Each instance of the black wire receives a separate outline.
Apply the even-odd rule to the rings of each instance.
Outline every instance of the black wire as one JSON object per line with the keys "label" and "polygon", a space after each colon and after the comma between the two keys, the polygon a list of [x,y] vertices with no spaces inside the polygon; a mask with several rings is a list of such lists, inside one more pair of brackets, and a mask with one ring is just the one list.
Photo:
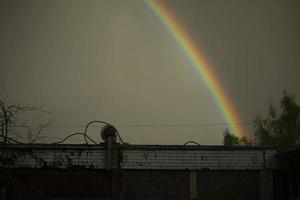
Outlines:
{"label": "black wire", "polygon": [[[49,144],[59,144],[65,141],[71,137],[75,135],[86,135],[83,133],[74,133],[66,137],[60,141],[52,143]],[[24,143],[23,143],[17,140],[15,140],[9,137],[6,137],[7,139],[16,143],[21,144],[26,144]],[[86,136],[87,138],[95,144],[97,144],[95,141],[88,136]],[[3,137],[4,139],[5,136],[0,135],[0,137]],[[30,142],[29,144],[31,144]]]}
{"label": "black wire", "polygon": [[85,126],[84,132],[85,136],[84,134],[84,138],[86,142],[87,143],[88,143],[86,139],[87,135],[87,130],[90,125],[94,123],[100,123],[111,126],[115,129],[116,133],[122,144],[124,144],[124,141],[121,137],[118,131],[114,126],[107,122],[99,120],[95,120],[90,122]]}
{"label": "black wire", "polygon": [[[62,143],[68,139],[76,135],[83,135],[85,140],[86,144],[88,144],[87,138],[95,144],[97,144],[97,142],[96,142],[87,135],[87,131],[89,126],[94,123],[100,123],[111,126],[115,129],[116,133],[122,144],[124,144],[124,140],[121,137],[118,131],[114,126],[109,123],[103,121],[97,120],[95,120],[90,122],[86,125],[83,133],[74,133],[69,135],[60,141],[52,143],[49,144],[58,144]],[[7,139],[16,143],[22,144],[26,144],[21,142],[20,142],[11,138],[0,135],[0,137],[7,138]]]}
{"label": "black wire", "polygon": [[58,142],[54,143],[51,144],[56,144],[64,142],[64,141],[73,136],[79,134],[83,135],[85,140],[86,144],[88,144],[87,138],[93,142],[94,144],[98,144],[87,135],[87,131],[89,126],[94,123],[100,123],[111,126],[115,129],[116,133],[119,138],[122,144],[123,143],[124,145],[124,142],[119,133],[117,129],[112,125],[111,124],[104,121],[98,120],[93,120],[95,121],[91,121],[87,124],[86,125],[83,133],[75,133],[68,136],[62,140]]}
{"label": "black wire", "polygon": [[86,143],[88,143],[87,139],[85,138],[89,135],[87,135],[87,130],[90,125],[94,123],[96,123],[109,124],[103,121],[97,120],[93,120],[95,121],[91,121],[85,126],[84,133],[84,138]]}
{"label": "black wire", "polygon": [[200,145],[200,146],[202,145],[194,141],[189,141],[183,144],[184,146],[191,143],[193,144]]}
{"label": "black wire", "polygon": [[114,127],[116,131],[117,135],[119,138],[122,144],[125,144],[124,140],[122,139],[117,129]]}
{"label": "black wire", "polygon": [[250,122],[241,122],[239,123],[198,123],[192,124],[186,123],[188,124],[183,123],[165,124],[143,124],[137,125],[139,124],[125,125],[120,125],[117,127],[131,127],[135,128],[146,127],[146,128],[148,127],[152,128],[153,127],[189,127],[206,126],[227,126],[244,125],[250,125],[254,123]]}
{"label": "black wire", "polygon": [[83,136],[88,138],[90,140],[95,144],[98,144],[96,142],[84,133],[74,133],[70,135],[69,135],[60,141],[52,143],[50,144],[58,144],[62,143],[71,137],[77,135],[83,135]]}
{"label": "black wire", "polygon": [[[189,123],[183,123],[165,124],[126,124],[128,125],[124,124],[116,125],[119,127],[134,127],[132,128],[138,127],[136,128],[143,127],[174,127],[184,127],[203,126],[226,126],[245,125],[251,125],[254,123],[252,122],[240,122],[238,123],[193,123],[195,124]],[[71,128],[80,127],[84,127],[86,126],[78,125],[51,125],[46,127],[55,128]],[[20,125],[16,125],[16,127],[24,127],[26,126]],[[29,125],[29,127],[37,127],[39,126]],[[105,124],[109,124],[106,122],[102,122],[101,120],[101,123]],[[102,127],[100,126],[91,126],[94,127]]]}

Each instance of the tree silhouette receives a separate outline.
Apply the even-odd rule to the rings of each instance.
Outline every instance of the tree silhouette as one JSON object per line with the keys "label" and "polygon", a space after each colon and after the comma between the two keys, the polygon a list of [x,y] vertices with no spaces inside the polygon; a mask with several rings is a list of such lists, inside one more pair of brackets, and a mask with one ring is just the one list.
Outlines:
{"label": "tree silhouette", "polygon": [[[8,143],[9,141],[18,142],[9,136],[14,135],[17,137],[24,139],[20,134],[15,132],[16,127],[22,127],[26,129],[26,135],[27,135],[26,139],[28,143],[33,143],[40,139],[41,134],[43,129],[49,125],[49,121],[48,123],[42,123],[36,128],[35,129],[29,126],[28,124],[20,122],[18,115],[25,112],[32,111],[36,111],[50,113],[38,107],[36,107],[29,105],[21,105],[18,103],[13,104],[9,104],[7,105],[4,100],[5,99],[0,99],[0,142],[4,143]],[[4,86],[2,84],[0,87]]]}
{"label": "tree silhouette", "polygon": [[284,91],[282,97],[280,101],[280,106],[277,111],[274,105],[270,105],[268,115],[265,117],[259,114],[255,116],[254,123],[254,131],[255,141],[257,145],[263,145],[286,146],[294,146],[300,144],[300,106],[296,104],[295,96],[285,91]]}
{"label": "tree silhouette", "polygon": [[231,133],[229,133],[231,132],[227,129],[226,128],[223,134],[223,142],[224,146],[231,146],[240,145],[239,140],[239,138]]}
{"label": "tree silhouette", "polygon": [[251,140],[245,136],[244,136],[240,138],[231,133],[229,133],[231,132],[227,129],[226,128],[223,134],[223,142],[224,146],[252,146],[253,144]]}

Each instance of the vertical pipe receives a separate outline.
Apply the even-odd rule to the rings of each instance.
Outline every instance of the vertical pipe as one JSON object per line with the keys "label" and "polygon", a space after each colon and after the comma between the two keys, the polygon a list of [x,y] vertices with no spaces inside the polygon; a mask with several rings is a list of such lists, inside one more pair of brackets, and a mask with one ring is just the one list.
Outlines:
{"label": "vertical pipe", "polygon": [[190,171],[190,199],[192,200],[196,200],[197,198],[197,172],[195,171]]}
{"label": "vertical pipe", "polygon": [[107,140],[107,169],[110,170],[112,169],[112,137],[108,137]]}

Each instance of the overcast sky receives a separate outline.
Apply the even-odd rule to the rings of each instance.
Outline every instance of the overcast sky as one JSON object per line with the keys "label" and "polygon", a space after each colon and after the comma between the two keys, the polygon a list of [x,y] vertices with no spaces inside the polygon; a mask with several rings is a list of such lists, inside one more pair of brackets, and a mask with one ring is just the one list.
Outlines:
{"label": "overcast sky", "polygon": [[[1,98],[6,97],[7,104],[18,102],[25,105],[30,104],[43,107],[52,113],[32,113],[21,116],[28,124],[35,125],[49,120],[53,122],[44,132],[44,142],[51,142],[75,132],[82,131],[84,125],[91,120],[104,120],[116,126],[124,140],[132,144],[182,144],[190,139],[202,144],[221,144],[223,130],[232,125],[227,125],[205,85],[182,54],[174,40],[141,0],[15,0],[0,0],[0,80],[5,83],[0,92]],[[300,1],[296,0],[191,0],[187,1],[177,0],[169,0],[164,2],[177,17],[195,40],[214,68],[221,83],[225,87],[243,122],[251,122],[256,113],[265,113],[270,102],[277,103],[284,89],[295,94],[299,104],[300,94]],[[99,142],[100,127],[94,127],[88,133]],[[72,142],[84,142],[80,137],[75,137]],[[251,134],[253,128],[249,123],[246,127]],[[193,126],[173,126],[190,124]]]}

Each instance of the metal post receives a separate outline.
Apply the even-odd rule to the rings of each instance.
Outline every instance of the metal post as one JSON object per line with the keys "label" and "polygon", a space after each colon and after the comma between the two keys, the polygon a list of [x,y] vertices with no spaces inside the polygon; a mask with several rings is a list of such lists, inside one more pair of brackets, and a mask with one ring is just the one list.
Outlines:
{"label": "metal post", "polygon": [[108,137],[107,140],[107,169],[110,170],[112,169],[112,137]]}

